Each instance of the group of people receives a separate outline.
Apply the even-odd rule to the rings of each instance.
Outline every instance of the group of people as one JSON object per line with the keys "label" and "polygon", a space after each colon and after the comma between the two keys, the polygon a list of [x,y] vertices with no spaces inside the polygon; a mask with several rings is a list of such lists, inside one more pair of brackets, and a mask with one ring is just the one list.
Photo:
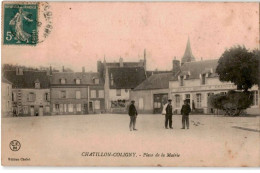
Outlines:
{"label": "group of people", "polygon": [[[165,129],[173,129],[172,125],[172,121],[173,111],[174,110],[172,105],[172,101],[173,100],[169,99],[167,104],[164,105],[163,109],[162,114],[165,115]],[[188,100],[184,100],[184,104],[183,104],[181,109],[182,119],[182,128],[180,129],[185,129],[185,124],[188,130],[189,128],[189,115],[191,111],[191,109]],[[133,100],[132,99],[131,104],[129,107],[128,113],[130,117],[130,122],[129,127],[130,131],[136,131],[137,129],[135,128],[137,115],[138,115],[137,110],[134,104],[135,104],[135,101]]]}

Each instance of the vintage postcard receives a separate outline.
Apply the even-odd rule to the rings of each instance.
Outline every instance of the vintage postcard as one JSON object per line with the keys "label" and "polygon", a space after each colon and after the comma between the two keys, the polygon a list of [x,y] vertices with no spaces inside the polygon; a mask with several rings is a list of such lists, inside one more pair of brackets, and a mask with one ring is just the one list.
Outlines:
{"label": "vintage postcard", "polygon": [[260,61],[259,40],[259,3],[189,2],[71,2],[3,1],[2,5],[1,24],[2,29],[1,80],[1,165],[6,166],[142,166],[167,167],[260,167],[260,132],[259,85],[260,81],[259,66]]}

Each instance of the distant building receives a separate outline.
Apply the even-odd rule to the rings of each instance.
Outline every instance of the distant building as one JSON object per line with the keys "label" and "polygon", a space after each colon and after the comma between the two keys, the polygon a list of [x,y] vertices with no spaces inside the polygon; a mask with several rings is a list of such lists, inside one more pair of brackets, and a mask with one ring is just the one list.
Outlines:
{"label": "distant building", "polygon": [[105,111],[104,100],[104,82],[98,73],[92,73],[85,72],[85,69],[83,68],[82,72],[60,72],[52,73],[51,82],[51,108],[52,114],[83,114],[96,113],[100,113]]}
{"label": "distant building", "polygon": [[[180,71],[173,78],[169,83],[170,89],[170,96],[173,101],[173,106],[177,111],[179,113],[184,100],[188,100],[193,110],[199,113],[203,113],[210,114],[214,113],[214,109],[209,103],[209,96],[213,94],[223,93],[224,94],[231,90],[236,90],[236,86],[232,83],[228,82],[221,82],[216,72],[216,68],[218,64],[218,60],[216,59],[214,60],[207,60],[203,61],[187,62],[182,65]],[[252,114],[260,114],[259,107],[259,90],[257,86],[255,86],[251,89],[254,94],[254,101],[252,106],[247,109],[247,113]]]}
{"label": "distant building", "polygon": [[195,57],[193,56],[191,47],[190,43],[190,39],[188,37],[188,39],[185,51],[181,61],[181,64],[188,63],[186,62],[191,62],[195,61]]}
{"label": "distant building", "polygon": [[1,97],[1,105],[2,117],[12,116],[12,83],[9,81],[4,77],[2,77],[2,81],[1,90],[2,90]]}
{"label": "distant building", "polygon": [[12,83],[12,100],[13,104],[12,106],[20,116],[33,116],[37,115],[39,116],[46,115],[50,114],[50,89],[49,76],[46,71],[39,71],[23,70],[23,68],[18,68],[15,70],[5,71],[4,73],[4,77]]}
{"label": "distant building", "polygon": [[140,60],[140,62],[123,62],[123,58],[120,58],[119,62],[115,62],[111,63],[104,61],[103,63],[99,61],[97,65],[99,74],[101,75],[105,82],[104,86],[105,92],[105,107],[107,112],[115,112],[120,113],[125,112],[130,100],[130,91],[133,89],[146,79],[146,53],[144,50],[144,60]]}
{"label": "distant building", "polygon": [[169,87],[169,82],[172,77],[180,70],[180,61],[176,60],[176,57],[173,61],[172,71],[150,71],[149,77],[139,85],[133,90],[131,92],[130,96],[131,100],[135,100],[136,102],[136,106],[139,112],[142,113],[153,113],[157,114],[162,112],[163,106],[167,101],[169,97],[170,92]]}

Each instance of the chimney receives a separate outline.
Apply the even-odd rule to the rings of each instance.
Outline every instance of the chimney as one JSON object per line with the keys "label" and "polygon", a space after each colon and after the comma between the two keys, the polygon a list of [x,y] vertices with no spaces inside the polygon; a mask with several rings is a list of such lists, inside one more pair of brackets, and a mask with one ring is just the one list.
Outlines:
{"label": "chimney", "polygon": [[62,72],[65,72],[65,69],[63,65],[62,68]]}
{"label": "chimney", "polygon": [[47,68],[47,75],[52,75],[52,66],[50,66],[48,70]]}
{"label": "chimney", "polygon": [[52,66],[50,66],[50,75],[52,75]]}
{"label": "chimney", "polygon": [[125,66],[123,64],[123,58],[121,56],[119,60],[120,67],[121,67]]}
{"label": "chimney", "polygon": [[173,66],[172,67],[172,71],[174,75],[180,70],[180,61],[176,59],[176,58],[175,56],[173,62],[172,60]]}
{"label": "chimney", "polygon": [[82,67],[82,73],[85,73],[85,67]]}

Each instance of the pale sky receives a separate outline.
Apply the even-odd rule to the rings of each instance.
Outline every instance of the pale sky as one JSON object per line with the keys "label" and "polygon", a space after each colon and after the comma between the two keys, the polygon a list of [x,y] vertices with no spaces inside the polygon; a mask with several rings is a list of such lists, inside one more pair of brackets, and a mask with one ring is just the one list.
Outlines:
{"label": "pale sky", "polygon": [[143,50],[146,49],[147,55],[147,64],[148,70],[170,70],[172,66],[172,61],[175,55],[180,60],[184,53],[188,36],[190,37],[191,47],[196,60],[205,59],[214,59],[219,58],[226,48],[236,45],[244,45],[250,49],[258,48],[259,44],[259,7],[258,3],[174,3],[166,2],[162,3],[156,2],[152,3],[129,3],[125,2],[119,3],[108,3],[101,2],[97,3],[77,2],[72,3],[56,2],[50,2],[53,18],[53,29],[50,35],[41,43],[36,46],[2,46],[2,63],[9,63],[32,66],[49,66],[60,67],[63,65],[71,68],[79,72],[84,65],[87,71],[96,71],[96,60],[103,60],[105,54],[107,62],[119,61],[120,56],[126,61],[139,61],[143,56]]}

